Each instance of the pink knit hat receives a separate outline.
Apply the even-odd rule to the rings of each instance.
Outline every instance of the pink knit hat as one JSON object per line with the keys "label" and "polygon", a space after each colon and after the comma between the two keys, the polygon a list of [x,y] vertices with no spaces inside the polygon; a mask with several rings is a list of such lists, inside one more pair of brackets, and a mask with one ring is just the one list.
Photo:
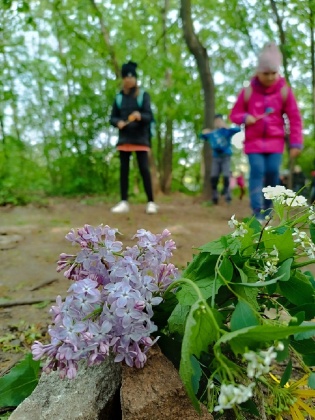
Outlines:
{"label": "pink knit hat", "polygon": [[258,72],[272,71],[276,71],[278,72],[282,63],[282,56],[281,52],[276,44],[272,42],[270,42],[264,46],[258,58],[258,62],[257,69]]}

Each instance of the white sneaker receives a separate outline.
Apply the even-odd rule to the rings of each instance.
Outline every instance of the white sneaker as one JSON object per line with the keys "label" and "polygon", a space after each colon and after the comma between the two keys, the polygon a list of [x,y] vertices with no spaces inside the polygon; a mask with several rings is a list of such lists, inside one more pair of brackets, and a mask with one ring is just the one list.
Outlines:
{"label": "white sneaker", "polygon": [[120,214],[129,212],[129,205],[127,201],[122,201],[118,203],[118,204],[111,208],[111,212],[113,213]]}
{"label": "white sneaker", "polygon": [[158,211],[158,205],[151,201],[152,202],[148,202],[146,208],[146,213],[149,214],[156,214]]}

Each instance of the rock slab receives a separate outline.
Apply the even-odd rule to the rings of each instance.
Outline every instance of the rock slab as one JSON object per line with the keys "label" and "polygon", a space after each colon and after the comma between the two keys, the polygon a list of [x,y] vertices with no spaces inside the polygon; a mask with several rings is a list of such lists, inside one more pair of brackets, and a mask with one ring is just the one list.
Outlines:
{"label": "rock slab", "polygon": [[190,420],[209,420],[213,419],[212,415],[202,405],[202,412],[200,415],[195,411],[180,379],[178,372],[173,365],[161,352],[156,344],[148,353],[148,361],[143,369],[123,367],[122,372],[122,384],[120,394],[122,416],[122,420],[177,420],[181,419]]}
{"label": "rock slab", "polygon": [[100,420],[113,420],[118,417],[114,413],[116,409],[113,405],[115,395],[119,389],[121,381],[121,367],[119,363],[115,363],[109,358],[99,366],[87,367],[85,362],[80,363],[80,367],[77,376],[74,380],[65,379],[61,380],[57,372],[52,372],[48,375],[43,373],[37,386],[29,398],[24,400],[10,416],[8,420]]}

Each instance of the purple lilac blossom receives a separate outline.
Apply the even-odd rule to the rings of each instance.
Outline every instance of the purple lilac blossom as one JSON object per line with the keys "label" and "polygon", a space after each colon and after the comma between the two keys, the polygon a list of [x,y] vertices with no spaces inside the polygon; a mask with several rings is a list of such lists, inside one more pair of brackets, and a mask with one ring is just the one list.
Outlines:
{"label": "purple lilac blossom", "polygon": [[34,360],[47,359],[43,370],[48,373],[52,370],[58,370],[61,378],[74,378],[77,372],[79,359],[87,359],[89,366],[101,363],[110,353],[114,353],[116,362],[124,362],[129,366],[143,367],[147,359],[146,353],[158,338],[153,341],[150,336],[158,329],[151,319],[154,313],[153,307],[162,303],[164,290],[178,277],[178,269],[168,261],[176,247],[174,241],[169,239],[170,233],[167,229],[157,235],[140,228],[132,238],[137,240],[137,245],[123,249],[123,244],[116,240],[117,229],[101,225],[96,228],[87,224],[83,228],[73,229],[66,235],[66,239],[81,249],[76,255],[62,253],[57,264],[57,272],[64,271],[64,276],[73,282],[64,301],[59,295],[56,299],[56,305],[51,306],[52,324],[48,330],[51,340],[50,344],[44,345],[36,340],[32,347]]}

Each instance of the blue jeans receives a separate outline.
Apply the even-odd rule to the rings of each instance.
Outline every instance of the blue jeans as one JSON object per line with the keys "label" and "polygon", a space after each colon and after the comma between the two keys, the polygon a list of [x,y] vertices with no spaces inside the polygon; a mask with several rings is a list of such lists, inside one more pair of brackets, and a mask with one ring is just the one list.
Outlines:
{"label": "blue jeans", "polygon": [[[271,186],[273,187],[279,184],[279,174],[282,157],[282,153],[263,154],[257,153],[248,154],[249,163],[250,167],[249,186],[250,204],[254,215],[259,218],[263,218],[263,215],[259,215],[261,210],[271,209],[273,201],[264,199],[262,191],[262,187]],[[265,214],[268,214],[268,210]]]}

